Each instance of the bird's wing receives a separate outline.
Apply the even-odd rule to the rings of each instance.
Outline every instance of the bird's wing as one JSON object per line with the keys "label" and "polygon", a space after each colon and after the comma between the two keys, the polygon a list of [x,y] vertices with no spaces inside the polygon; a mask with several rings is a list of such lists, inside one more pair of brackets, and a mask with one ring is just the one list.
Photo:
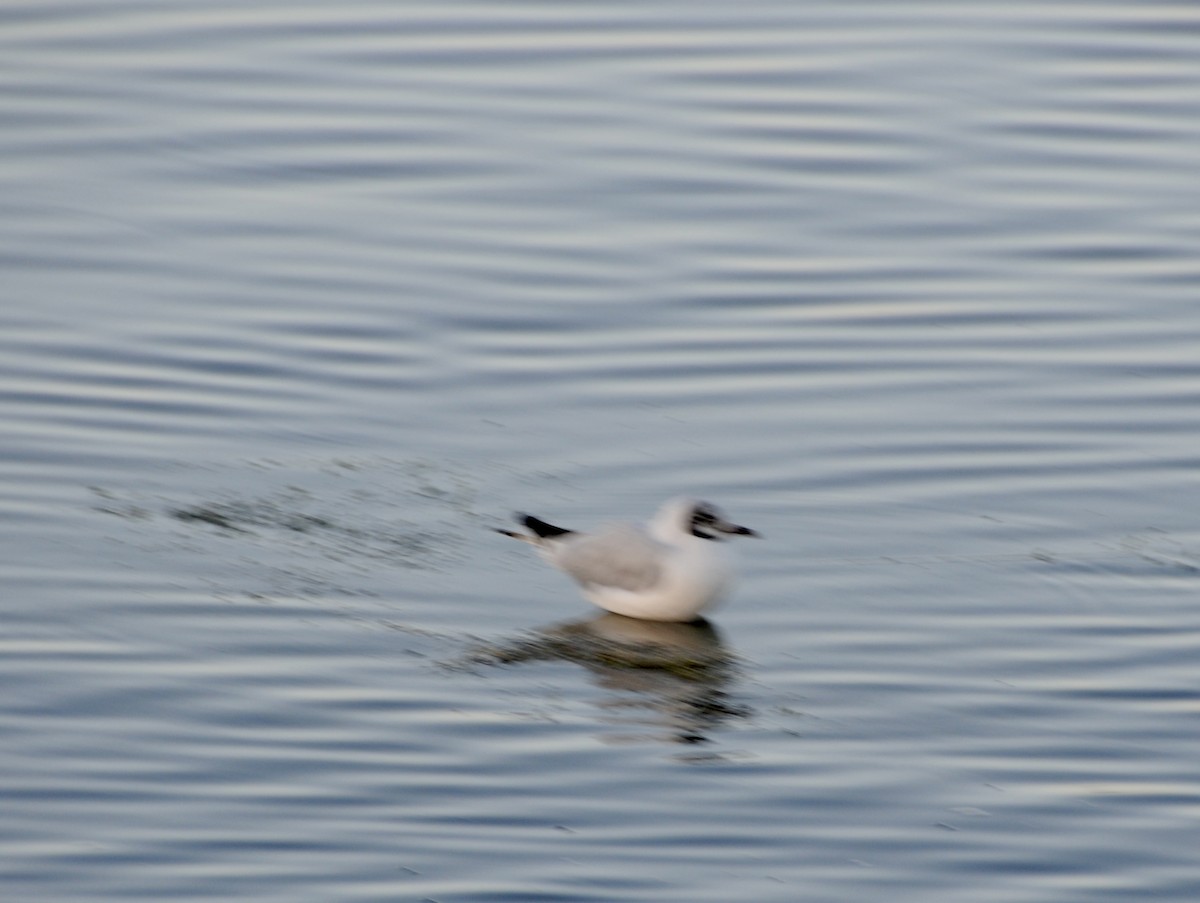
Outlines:
{"label": "bird's wing", "polygon": [[610,587],[635,592],[644,591],[656,585],[662,577],[664,555],[670,551],[665,546],[632,526],[618,526],[595,534],[585,535],[566,543],[555,553],[555,563],[583,586]]}

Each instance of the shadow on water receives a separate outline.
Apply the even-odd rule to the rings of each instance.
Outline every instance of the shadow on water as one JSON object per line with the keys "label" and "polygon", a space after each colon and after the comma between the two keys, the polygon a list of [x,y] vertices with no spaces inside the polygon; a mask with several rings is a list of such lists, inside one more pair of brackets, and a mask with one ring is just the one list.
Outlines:
{"label": "shadow on water", "polygon": [[729,690],[737,675],[737,662],[712,624],[702,620],[686,624],[643,621],[614,614],[604,614],[588,619],[550,625],[511,640],[477,645],[467,653],[464,663],[503,666],[562,660],[583,666],[605,695],[599,705],[605,712],[604,721],[633,731],[614,738],[619,742],[639,742],[650,739],[679,743],[703,743],[729,719],[749,717],[750,710],[731,701]]}

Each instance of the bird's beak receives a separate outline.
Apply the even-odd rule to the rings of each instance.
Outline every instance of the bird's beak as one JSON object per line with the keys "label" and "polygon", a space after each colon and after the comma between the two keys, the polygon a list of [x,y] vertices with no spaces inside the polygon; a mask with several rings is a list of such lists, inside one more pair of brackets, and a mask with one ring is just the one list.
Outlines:
{"label": "bird's beak", "polygon": [[758,538],[762,538],[759,533],[747,527],[726,522],[722,522],[713,526],[723,533],[735,535],[741,535]]}

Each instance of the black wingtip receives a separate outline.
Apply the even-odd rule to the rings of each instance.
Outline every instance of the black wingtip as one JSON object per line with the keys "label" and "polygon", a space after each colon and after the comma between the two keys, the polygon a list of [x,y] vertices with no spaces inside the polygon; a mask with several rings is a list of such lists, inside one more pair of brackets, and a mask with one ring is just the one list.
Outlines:
{"label": "black wingtip", "polygon": [[553,538],[573,533],[574,531],[553,525],[527,514],[517,513],[515,516],[520,523],[540,538]]}

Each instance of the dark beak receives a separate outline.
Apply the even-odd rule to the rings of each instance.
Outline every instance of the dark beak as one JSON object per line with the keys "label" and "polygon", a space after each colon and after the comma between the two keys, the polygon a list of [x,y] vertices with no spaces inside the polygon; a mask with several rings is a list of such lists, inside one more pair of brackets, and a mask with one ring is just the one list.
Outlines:
{"label": "dark beak", "polygon": [[720,532],[728,534],[748,536],[750,537],[761,538],[759,533],[747,527],[725,522],[714,525]]}

